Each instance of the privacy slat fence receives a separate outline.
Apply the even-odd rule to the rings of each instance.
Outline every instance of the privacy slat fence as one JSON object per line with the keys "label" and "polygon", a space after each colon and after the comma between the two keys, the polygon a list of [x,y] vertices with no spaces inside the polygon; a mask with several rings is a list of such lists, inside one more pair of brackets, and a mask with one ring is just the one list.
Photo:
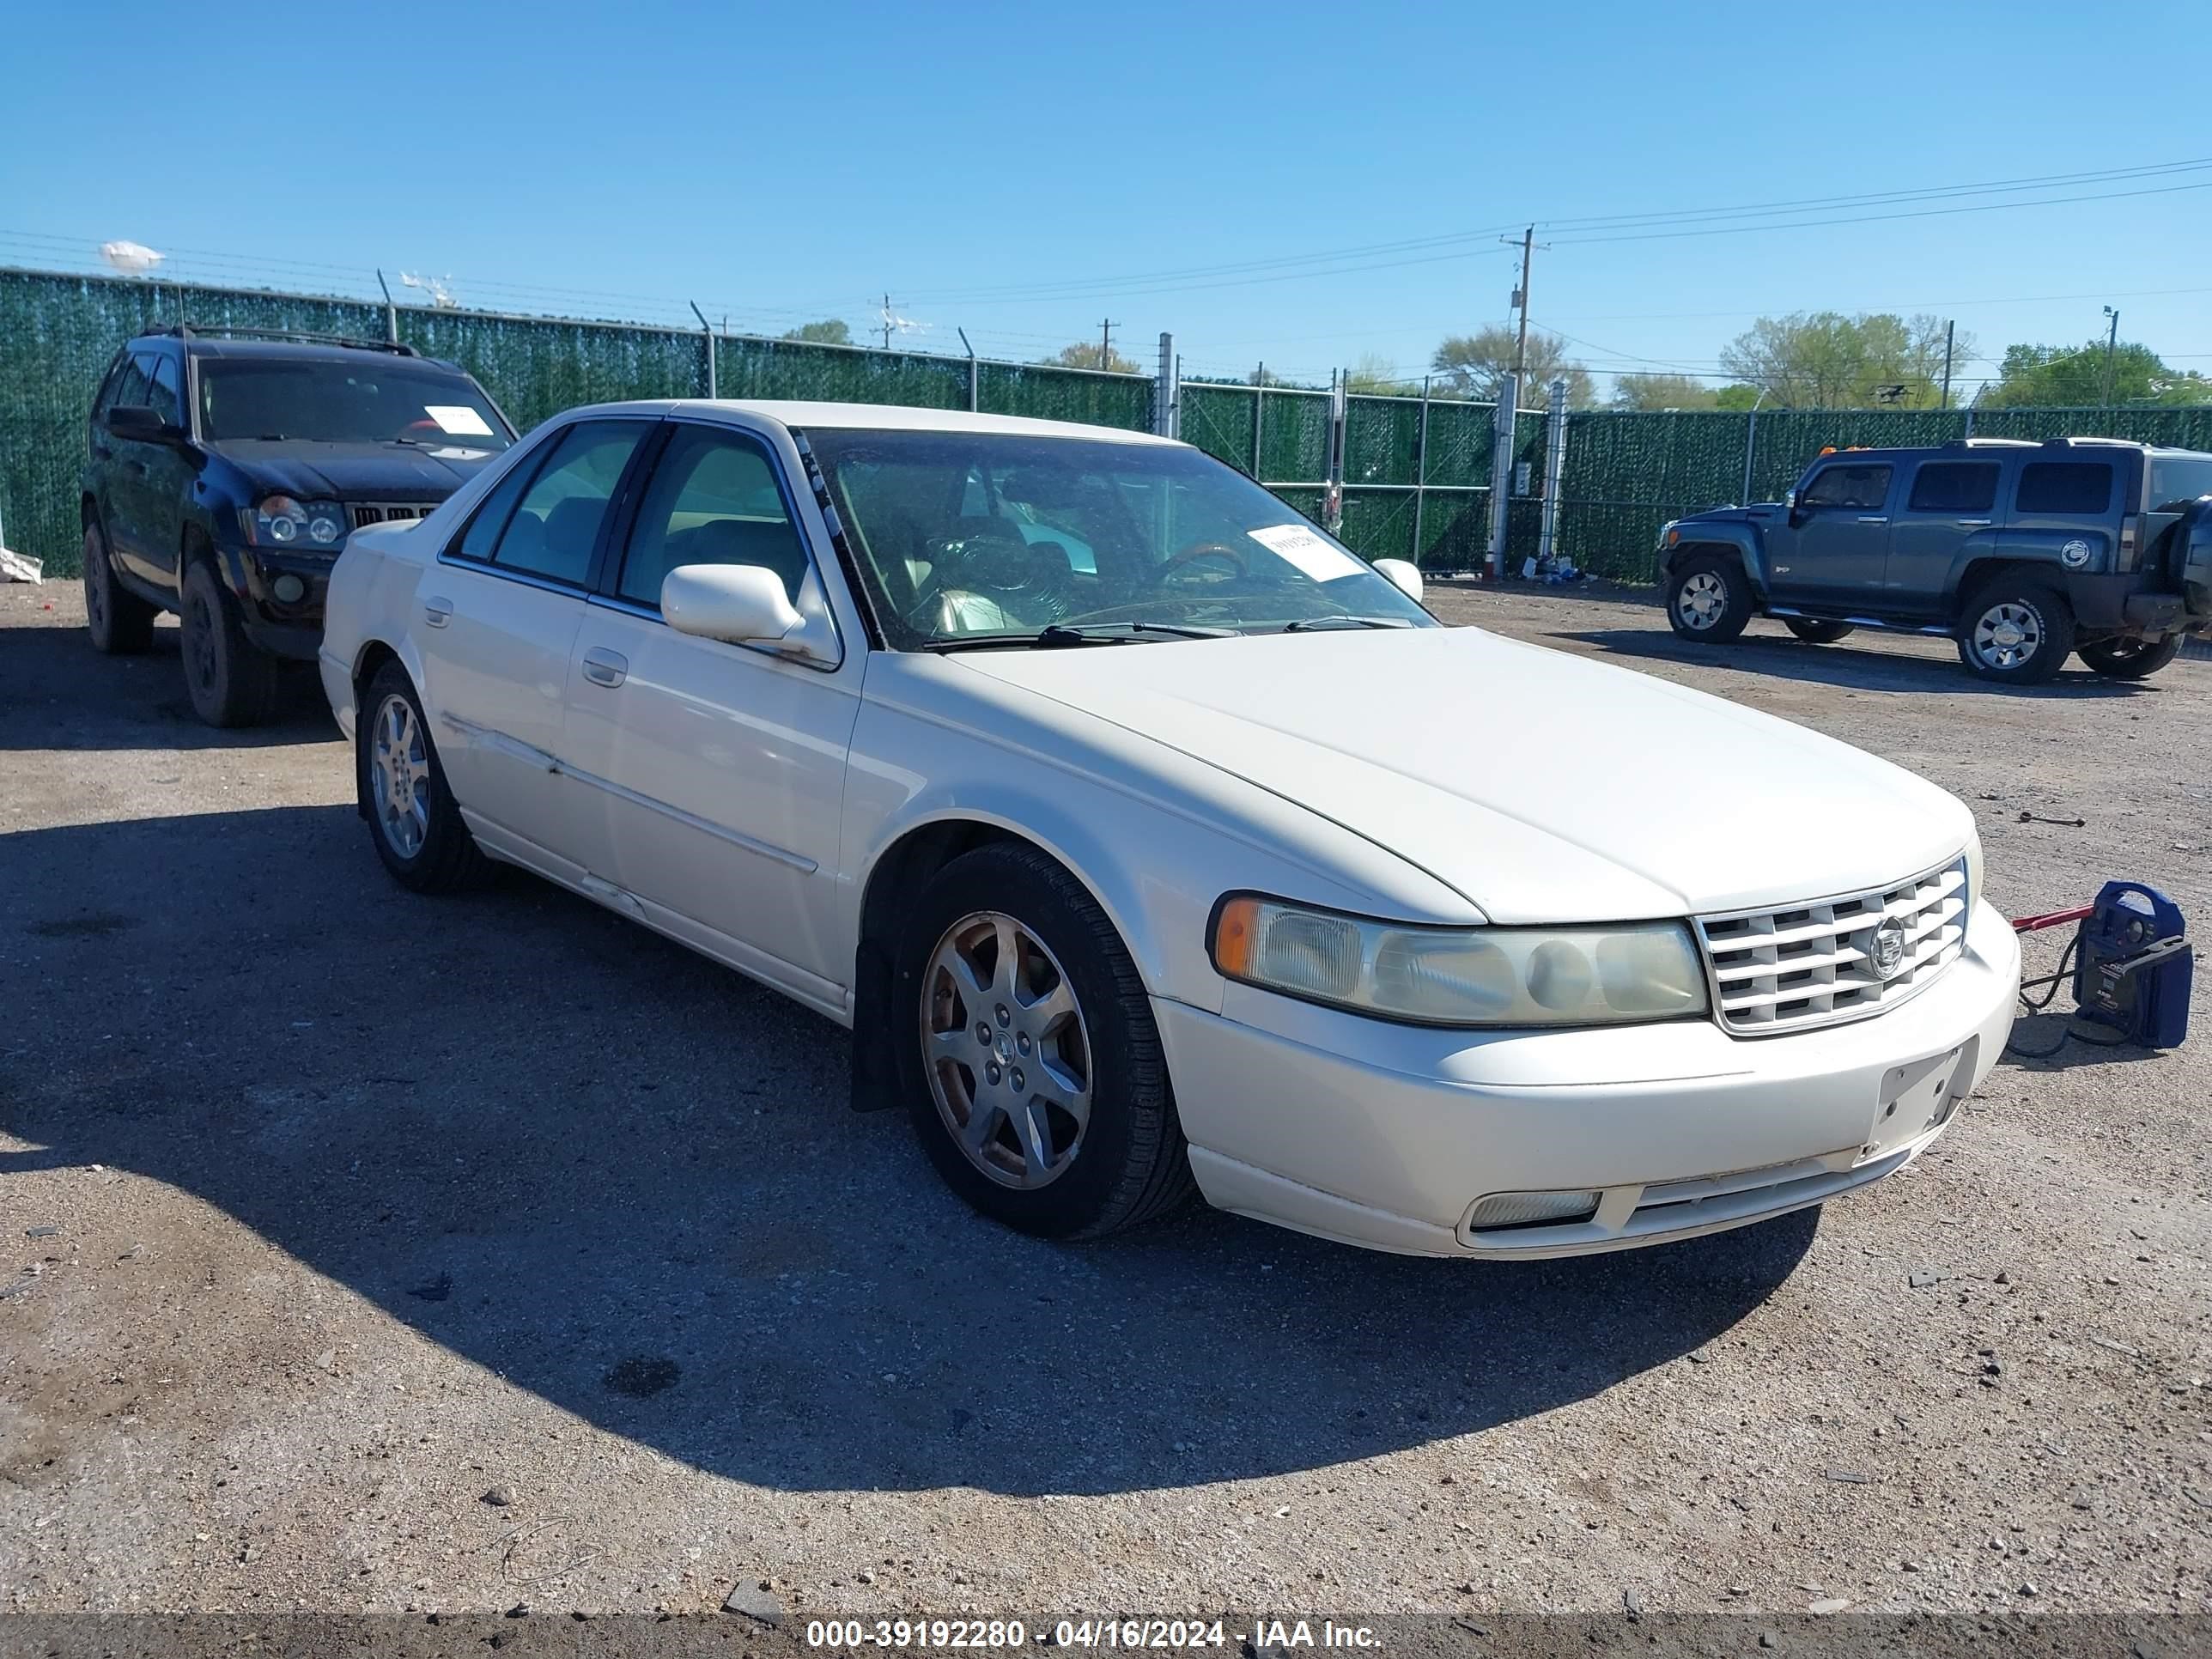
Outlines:
{"label": "privacy slat fence", "polygon": [[[407,307],[396,309],[347,299],[0,269],[0,532],[57,575],[76,574],[80,541],[78,490],[89,400],[116,346],[134,333],[184,320],[203,326],[290,329],[381,339],[393,319],[401,341],[468,368],[523,428],[576,404],[708,393],[708,336],[665,327]],[[1744,496],[1747,459],[1752,499],[1776,498],[1823,446],[1926,444],[1974,434],[2034,438],[2094,434],[2212,450],[2212,407],[1963,411],[1576,412],[1566,419],[1558,550],[1585,569],[1628,580],[1650,580],[1656,532],[1667,518]],[[1487,545],[1494,422],[1492,405],[1455,399],[1353,396],[1346,400],[1341,464],[1343,538],[1364,556],[1413,558],[1430,571],[1476,568]],[[714,339],[713,386],[719,396],[890,403],[989,411],[1149,430],[1158,390],[1152,377],[726,335]],[[1331,475],[1332,397],[1324,391],[1188,381],[1173,390],[1180,436],[1259,479],[1299,511],[1318,517]],[[1509,570],[1537,549],[1543,504],[1517,489],[1507,512]],[[1524,411],[1516,420],[1512,460],[1537,489],[1545,474],[1545,417]]]}

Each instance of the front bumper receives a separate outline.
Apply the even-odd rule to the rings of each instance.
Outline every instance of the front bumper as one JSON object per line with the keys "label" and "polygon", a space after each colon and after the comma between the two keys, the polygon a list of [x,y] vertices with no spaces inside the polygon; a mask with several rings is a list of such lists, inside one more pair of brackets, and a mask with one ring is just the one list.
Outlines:
{"label": "front bumper", "polygon": [[[1739,1226],[1823,1201],[1900,1169],[1929,1144],[1996,1062],[2014,1016],[2021,959],[2011,927],[1985,902],[1976,904],[1962,957],[1926,991],[1874,1018],[1772,1038],[1731,1038],[1709,1020],[1569,1032],[1474,1035],[1388,1024],[1232,986],[1220,1016],[1159,999],[1154,1004],[1197,1179],[1215,1206],[1352,1243],[1406,1253],[1496,1259],[1534,1258],[1631,1248]],[[1597,1193],[1596,1213],[1589,1219],[1486,1232],[1469,1226],[1475,1205],[1489,1194],[1564,1191]]]}
{"label": "front bumper", "polygon": [[[257,647],[285,659],[310,662],[316,659],[323,629],[325,594],[336,557],[334,553],[294,552],[236,543],[219,548],[222,565],[240,605],[243,631]],[[298,599],[288,601],[277,598],[274,584],[287,574],[298,577],[302,591]]]}

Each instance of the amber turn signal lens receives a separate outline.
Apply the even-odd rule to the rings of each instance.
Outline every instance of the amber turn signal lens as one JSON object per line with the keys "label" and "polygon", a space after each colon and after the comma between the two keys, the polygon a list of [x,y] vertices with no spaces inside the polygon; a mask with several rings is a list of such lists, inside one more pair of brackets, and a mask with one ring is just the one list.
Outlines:
{"label": "amber turn signal lens", "polygon": [[1212,954],[1218,968],[1225,974],[1237,976],[1250,976],[1254,946],[1257,932],[1260,905],[1256,899],[1239,896],[1224,904],[1216,921]]}

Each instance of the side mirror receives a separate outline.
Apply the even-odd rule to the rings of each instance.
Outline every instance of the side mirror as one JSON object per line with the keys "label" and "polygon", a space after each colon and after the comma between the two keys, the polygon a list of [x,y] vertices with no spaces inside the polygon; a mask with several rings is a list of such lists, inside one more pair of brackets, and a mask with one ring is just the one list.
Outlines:
{"label": "side mirror", "polygon": [[1797,506],[1797,490],[1794,487],[1784,492],[1782,503],[1787,508],[1794,512]]}
{"label": "side mirror", "polygon": [[1373,562],[1374,568],[1401,591],[1417,603],[1423,601],[1424,580],[1418,566],[1408,561],[1393,558],[1382,558]]}
{"label": "side mirror", "polygon": [[665,574],[660,596],[661,611],[667,623],[680,633],[735,643],[776,643],[799,631],[805,620],[788,600],[781,579],[764,567],[748,565],[696,564],[678,567]]}
{"label": "side mirror", "polygon": [[107,429],[112,436],[127,441],[157,442],[174,441],[180,434],[181,429],[165,422],[150,405],[132,405],[118,404],[110,408],[105,418]]}

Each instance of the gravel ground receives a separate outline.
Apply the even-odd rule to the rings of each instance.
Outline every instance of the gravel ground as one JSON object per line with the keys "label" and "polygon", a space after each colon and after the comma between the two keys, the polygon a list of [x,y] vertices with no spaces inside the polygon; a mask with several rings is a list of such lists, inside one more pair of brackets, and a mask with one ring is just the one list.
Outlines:
{"label": "gravel ground", "polygon": [[[2180,1612],[2212,1598],[2207,1091],[2212,974],[2200,978],[2197,1048],[2166,1056],[2081,1047],[2000,1067],[1950,1136],[1912,1171],[1819,1214],[1653,1252],[1539,1266],[1456,1264],[1369,1255],[1203,1211],[1100,1249],[1052,1248],[977,1221],[942,1189],[896,1117],[848,1111],[842,1037],[830,1024],[587,903],[520,876],[465,900],[414,899],[385,878],[351,811],[349,757],[310,682],[289,720],[253,734],[210,733],[190,720],[170,629],[147,660],[94,657],[73,585],[0,590],[0,1605],[30,1610],[713,1610],[742,1583],[791,1612],[1436,1611],[1911,1609]],[[1684,647],[1630,594],[1496,597],[1441,588],[1443,614],[1712,690],[1853,739],[1958,791],[1981,817],[1994,901],[2013,914],[2062,907],[2122,872],[2163,884],[2212,922],[2212,665],[2185,662],[2140,688],[2070,674],[2045,693],[1992,692],[1923,641],[1802,647],[1763,622],[1735,648]]]}

